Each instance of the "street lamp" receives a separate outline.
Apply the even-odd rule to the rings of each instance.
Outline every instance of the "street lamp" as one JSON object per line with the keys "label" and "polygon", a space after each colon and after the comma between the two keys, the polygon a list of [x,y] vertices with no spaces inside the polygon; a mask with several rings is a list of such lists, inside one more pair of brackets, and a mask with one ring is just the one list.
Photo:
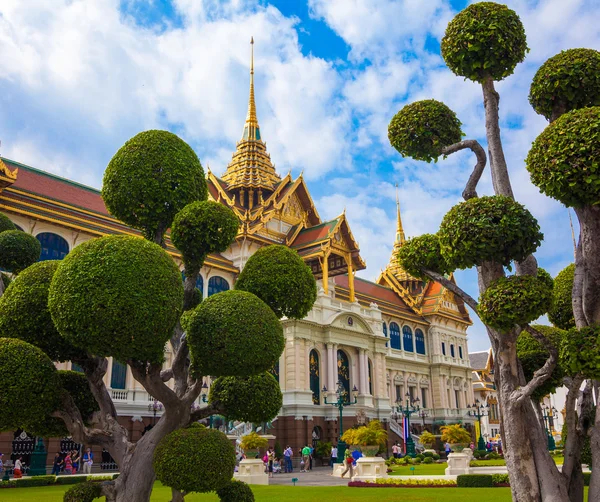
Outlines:
{"label": "street lamp", "polygon": [[553,407],[549,407],[543,404],[542,409],[543,410],[542,414],[546,431],[548,444],[548,450],[552,451],[556,449],[555,441],[551,432],[553,425],[553,417],[559,412]]}
{"label": "street lamp", "polygon": [[473,405],[467,405],[468,411],[468,416],[476,417],[479,424],[479,432],[480,432],[478,440],[478,450],[486,450],[485,442],[483,438],[483,433],[482,429],[481,418],[489,414],[489,404],[485,405],[478,400]]}
{"label": "street lamp", "polygon": [[148,410],[149,412],[153,412],[153,427],[156,423],[156,416],[157,412],[161,412],[163,410],[163,406],[162,403],[153,398],[153,402],[148,405]]}
{"label": "street lamp", "polygon": [[[209,389],[207,384],[205,380],[201,388],[201,401],[205,403],[208,403],[208,391]],[[213,415],[209,415],[209,428],[213,429]]]}
{"label": "street lamp", "polygon": [[426,410],[420,410],[418,414],[422,421],[423,430],[425,430],[425,418],[429,417],[428,416],[428,414]]}
{"label": "street lamp", "polygon": [[336,392],[336,402],[327,402],[327,387],[323,386],[322,392],[324,397],[324,404],[328,404],[337,407],[339,410],[339,429],[338,450],[338,454],[336,463],[343,463],[344,458],[347,447],[346,443],[342,440],[343,430],[343,408],[357,403],[358,391],[356,386],[353,387],[352,392],[354,402],[346,401],[345,390],[344,383],[340,380],[338,380]]}
{"label": "street lamp", "polygon": [[396,400],[396,410],[407,418],[407,422],[405,434],[407,436],[406,441],[406,454],[412,457],[415,457],[415,445],[410,432],[410,417],[413,413],[417,413],[420,409],[419,405],[421,401],[417,398],[413,400],[411,396],[407,391],[405,405],[403,408],[401,399]]}

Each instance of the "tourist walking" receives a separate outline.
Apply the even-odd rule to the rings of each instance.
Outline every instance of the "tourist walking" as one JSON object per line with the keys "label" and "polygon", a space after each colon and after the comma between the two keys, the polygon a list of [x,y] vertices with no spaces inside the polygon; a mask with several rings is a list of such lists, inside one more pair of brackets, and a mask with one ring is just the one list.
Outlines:
{"label": "tourist walking", "polygon": [[330,459],[330,467],[333,467],[337,460],[338,450],[337,445],[334,445],[331,450]]}
{"label": "tourist walking", "polygon": [[269,448],[267,451],[267,455],[268,467],[269,477],[273,477],[273,467],[275,456],[273,449]]}
{"label": "tourist walking", "polygon": [[73,450],[71,456],[73,468],[73,472],[74,474],[78,472],[79,466],[79,462],[80,458],[79,453],[77,450]]}
{"label": "tourist walking", "polygon": [[59,475],[60,473],[61,468],[63,464],[62,459],[60,453],[56,453],[54,458],[53,461],[53,465],[51,474],[54,475]]}
{"label": "tourist walking", "polygon": [[444,446],[445,452],[446,454],[446,458],[451,452],[451,448],[449,443],[447,441]]}
{"label": "tourist walking", "polygon": [[399,454],[399,451],[397,443],[394,443],[392,447],[392,451],[393,457],[397,459]]}
{"label": "tourist walking", "polygon": [[341,476],[343,478],[348,471],[350,471],[350,478],[354,477],[353,476],[353,465],[354,459],[351,453],[348,448],[345,452],[345,459],[344,461],[346,465],[346,467]]}
{"label": "tourist walking", "polygon": [[24,468],[22,460],[24,458],[21,456],[19,456],[16,461],[14,466],[13,475],[15,479],[19,479],[22,478]]}
{"label": "tourist walking", "polygon": [[285,468],[285,472],[288,473],[292,473],[293,471],[293,464],[292,460],[293,452],[290,446],[288,445],[285,450],[284,452]]}
{"label": "tourist walking", "polygon": [[64,460],[64,464],[65,468],[64,469],[66,474],[72,474],[73,470],[72,460],[71,456],[71,452],[67,452],[67,453]]}
{"label": "tourist walking", "polygon": [[85,453],[84,453],[82,458],[83,464],[83,473],[86,474],[91,474],[93,462],[93,454],[90,448],[87,448]]}
{"label": "tourist walking", "polygon": [[302,460],[304,463],[304,470],[308,472],[310,465],[310,460],[311,450],[307,443],[306,445],[302,450]]}

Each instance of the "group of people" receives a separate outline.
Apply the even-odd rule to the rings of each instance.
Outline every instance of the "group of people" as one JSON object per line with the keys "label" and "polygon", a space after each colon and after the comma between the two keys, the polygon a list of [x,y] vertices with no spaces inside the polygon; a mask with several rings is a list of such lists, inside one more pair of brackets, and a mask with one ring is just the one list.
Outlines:
{"label": "group of people", "polygon": [[92,469],[93,461],[93,454],[90,448],[87,448],[84,454],[80,455],[78,450],[67,451],[66,453],[56,453],[53,462],[52,475],[58,475],[62,472],[66,474],[75,474],[78,472],[82,472],[85,474],[90,474]]}
{"label": "group of people", "polygon": [[[23,456],[21,455],[16,458],[13,469],[13,477],[17,479],[22,478],[25,470],[25,465],[23,461]],[[7,468],[4,463],[4,457],[2,453],[0,453],[0,478],[3,474],[3,470]]]}

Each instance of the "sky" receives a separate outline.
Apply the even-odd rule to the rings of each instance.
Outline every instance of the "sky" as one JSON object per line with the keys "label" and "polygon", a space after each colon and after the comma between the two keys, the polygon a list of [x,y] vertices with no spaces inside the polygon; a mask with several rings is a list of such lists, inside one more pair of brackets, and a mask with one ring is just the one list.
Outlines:
{"label": "sky", "polygon": [[[204,166],[219,174],[224,171],[241,136],[248,100],[250,36],[254,36],[256,101],[261,132],[279,174],[291,171],[296,178],[302,171],[322,219],[330,219],[345,211],[368,268],[358,274],[373,281],[390,260],[396,225],[395,187],[398,183],[404,228],[408,237],[437,230],[444,214],[456,203],[475,162],[471,152],[460,152],[434,165],[402,158],[389,144],[386,125],[403,105],[430,97],[444,102],[457,113],[467,138],[476,138],[486,147],[481,87],[449,72],[440,54],[440,42],[449,20],[470,2],[431,0],[1,0],[0,7],[0,155],[99,188],[104,169],[118,148],[132,136],[146,129],[169,129],[193,146]],[[561,204],[540,194],[530,181],[523,161],[533,140],[548,123],[534,112],[527,100],[531,79],[543,61],[562,50],[580,47],[600,49],[600,6],[596,0],[511,0],[506,3],[519,14],[525,27],[530,52],[512,76],[497,84],[503,142],[516,198],[527,206],[540,223],[545,239],[535,256],[553,276],[573,260],[573,245],[568,212]],[[475,324],[469,330],[469,351],[486,350],[490,345],[483,327],[473,314]],[[475,271],[457,271],[457,282],[473,296],[478,296]],[[479,185],[479,195],[493,193],[488,170]]]}

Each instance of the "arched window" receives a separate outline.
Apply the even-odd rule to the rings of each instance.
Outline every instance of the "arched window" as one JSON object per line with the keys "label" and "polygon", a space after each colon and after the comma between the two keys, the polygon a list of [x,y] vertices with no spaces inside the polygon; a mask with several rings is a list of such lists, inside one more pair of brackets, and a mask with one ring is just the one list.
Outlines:
{"label": "arched window", "polygon": [[369,390],[369,394],[373,395],[372,374],[373,376],[372,369],[372,363],[370,359],[368,359],[368,380]]}
{"label": "arched window", "polygon": [[401,350],[400,331],[398,324],[394,322],[393,322],[389,324],[390,334],[390,340],[391,348]]}
{"label": "arched window", "polygon": [[112,366],[111,385],[111,389],[126,389],[126,382],[127,366],[113,358]]}
{"label": "arched window", "polygon": [[425,348],[425,340],[423,331],[420,329],[416,329],[415,334],[415,346],[417,354],[422,354],[424,355],[426,353]]}
{"label": "arched window", "polygon": [[[203,298],[204,292],[203,278],[199,273],[196,283],[196,287],[200,292],[200,298]],[[182,276],[182,280],[185,281],[185,274],[182,270],[181,274]]]}
{"label": "arched window", "polygon": [[413,343],[413,335],[412,331],[410,327],[405,325],[404,327],[403,325],[403,340],[404,350],[407,352],[414,352]]}
{"label": "arched window", "polygon": [[446,346],[445,342],[442,342],[441,345],[442,351],[442,353],[445,357],[446,353]]}
{"label": "arched window", "polygon": [[452,345],[451,343],[450,348],[451,357],[455,357],[455,351],[453,343]]}
{"label": "arched window", "polygon": [[69,253],[69,247],[67,241],[59,235],[49,232],[45,232],[37,235],[36,237],[40,243],[42,248],[40,259],[40,261],[53,260],[61,260]]}
{"label": "arched window", "polygon": [[320,404],[320,377],[319,360],[319,356],[317,351],[313,349],[310,351],[309,358],[310,384],[310,388],[312,392],[312,396],[313,404],[318,405]]}
{"label": "arched window", "polygon": [[349,361],[348,357],[344,351],[338,349],[337,354],[338,376],[338,381],[341,381],[344,388],[344,401],[349,403],[350,399],[350,372]]}
{"label": "arched window", "polygon": [[209,297],[213,295],[224,291],[228,291],[230,289],[229,284],[225,279],[219,276],[214,276],[209,279],[208,288],[208,295]]}
{"label": "arched window", "polygon": [[[385,322],[383,324],[383,333],[386,338],[388,337],[388,335],[387,326]],[[388,343],[386,340],[386,348],[388,347]]]}
{"label": "arched window", "polygon": [[459,346],[459,358],[462,359],[463,359],[463,351],[462,346]]}

